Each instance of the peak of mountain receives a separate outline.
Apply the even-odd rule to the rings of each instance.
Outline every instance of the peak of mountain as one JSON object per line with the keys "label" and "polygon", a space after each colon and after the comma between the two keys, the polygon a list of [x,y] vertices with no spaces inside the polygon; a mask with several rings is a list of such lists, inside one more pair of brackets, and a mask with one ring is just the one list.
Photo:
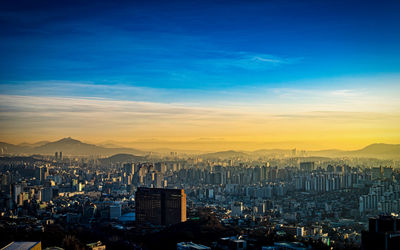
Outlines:
{"label": "peak of mountain", "polygon": [[5,143],[0,143],[0,154],[12,154],[27,155],[31,154],[52,155],[56,152],[62,152],[65,156],[69,155],[76,156],[108,156],[121,153],[140,155],[144,155],[146,153],[138,149],[126,148],[107,148],[99,146],[92,144],[85,143],[69,137],[52,142],[48,142],[38,146],[21,146]]}
{"label": "peak of mountain", "polygon": [[75,144],[82,143],[81,141],[74,139],[70,137],[66,137],[52,143],[64,143]]}
{"label": "peak of mountain", "polygon": [[108,148],[82,142],[78,140],[68,137],[57,141],[48,143],[36,148],[38,153],[47,154],[52,154],[57,151],[62,151],[65,155],[86,156],[84,155],[101,156],[107,156],[116,154],[120,153],[135,154],[141,155],[145,154],[145,152],[138,150],[130,148]]}

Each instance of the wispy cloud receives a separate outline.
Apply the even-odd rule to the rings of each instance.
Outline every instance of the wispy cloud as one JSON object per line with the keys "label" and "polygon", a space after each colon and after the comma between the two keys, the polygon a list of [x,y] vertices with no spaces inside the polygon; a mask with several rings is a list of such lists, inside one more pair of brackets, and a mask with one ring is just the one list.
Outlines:
{"label": "wispy cloud", "polygon": [[375,139],[391,141],[399,139],[400,109],[400,100],[398,96],[398,86],[393,84],[398,78],[391,77],[385,82],[384,87],[353,78],[350,82],[361,82],[358,87],[343,83],[324,88],[297,88],[293,87],[273,88],[267,86],[241,87],[232,87],[219,90],[207,90],[151,88],[119,83],[106,83],[55,81],[13,82],[0,84],[0,140],[13,141],[40,140],[58,138],[62,136],[71,136],[93,141],[95,137],[104,140],[130,141],[150,138],[173,141],[180,140],[190,141],[200,138],[218,138],[226,143],[236,141],[305,141],[310,139],[327,142],[349,142],[349,138],[371,142]]}
{"label": "wispy cloud", "polygon": [[282,57],[275,55],[259,53],[241,51],[237,52],[221,51],[213,51],[208,57],[197,61],[199,63],[216,67],[223,68],[238,68],[248,70],[266,70],[282,65],[287,64],[291,64],[300,62],[303,58],[292,58]]}
{"label": "wispy cloud", "polygon": [[[170,104],[178,103],[188,107],[196,107],[196,106],[213,108],[217,107],[244,110],[242,109],[272,111],[277,110],[288,113],[293,112],[324,111],[371,112],[393,112],[400,109],[400,101],[398,94],[400,90],[394,83],[400,79],[397,75],[379,78],[375,81],[351,78],[351,79],[328,80],[331,86],[321,87],[313,87],[315,83],[308,88],[302,87],[296,87],[296,84],[286,84],[292,87],[271,87],[262,85],[250,87],[242,86],[233,86],[220,89],[164,88],[154,88],[138,86],[134,83],[112,82],[104,82],[96,83],[92,82],[48,81],[4,82],[0,84],[0,94],[19,96],[37,96],[83,98],[96,98],[112,100],[165,103]],[[322,80],[316,86],[322,86],[326,80]],[[306,85],[308,83],[299,83],[299,86]],[[355,82],[359,85],[351,86]]]}
{"label": "wispy cloud", "polygon": [[[290,108],[284,104],[269,105],[260,107],[250,106],[239,107],[227,105],[223,107],[197,106],[191,106],[184,103],[166,103],[120,100],[113,100],[101,98],[30,96],[0,95],[0,124],[2,128],[0,138],[6,140],[10,138],[24,140],[30,137],[45,139],[63,136],[71,136],[88,139],[99,138],[113,140],[125,140],[153,138],[164,138],[178,140],[182,138],[219,138],[226,141],[255,140],[288,140],[294,138],[299,140],[316,135],[331,136],[338,133],[348,134],[350,132],[364,136],[379,130],[386,131],[380,134],[391,134],[399,130],[397,125],[400,121],[400,113],[342,111],[320,110],[309,105],[305,105],[300,109],[294,105]],[[324,134],[327,129],[332,132],[328,135]]]}

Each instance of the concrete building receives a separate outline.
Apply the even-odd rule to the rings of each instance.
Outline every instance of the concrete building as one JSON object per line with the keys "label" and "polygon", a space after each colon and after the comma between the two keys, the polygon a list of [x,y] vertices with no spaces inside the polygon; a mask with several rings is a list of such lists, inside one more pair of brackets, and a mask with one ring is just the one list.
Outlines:
{"label": "concrete building", "polygon": [[109,208],[109,213],[110,219],[118,219],[121,215],[121,205],[117,204],[118,205],[111,205]]}
{"label": "concrete building", "polygon": [[242,216],[243,207],[243,203],[241,202],[236,202],[232,204],[231,208],[232,212],[231,211],[231,216],[238,217]]}
{"label": "concrete building", "polygon": [[207,250],[212,248],[202,245],[191,242],[179,242],[181,243],[177,243],[177,250]]}
{"label": "concrete building", "polygon": [[183,189],[173,189],[151,188],[139,187],[137,191],[135,196],[136,202],[136,218],[138,223],[150,223],[156,225],[168,225],[186,221],[186,195]]}
{"label": "concrete building", "polygon": [[2,250],[40,250],[42,249],[40,240],[39,242],[12,242],[6,246],[1,249]]}
{"label": "concrete building", "polygon": [[391,250],[399,249],[400,243],[400,218],[393,216],[389,215],[385,216],[374,217],[369,219],[369,231],[362,231],[362,236],[361,249],[366,250],[374,250],[378,249]]}
{"label": "concrete building", "polygon": [[301,171],[310,172],[315,169],[315,166],[314,162],[301,162],[300,165],[300,169]]}

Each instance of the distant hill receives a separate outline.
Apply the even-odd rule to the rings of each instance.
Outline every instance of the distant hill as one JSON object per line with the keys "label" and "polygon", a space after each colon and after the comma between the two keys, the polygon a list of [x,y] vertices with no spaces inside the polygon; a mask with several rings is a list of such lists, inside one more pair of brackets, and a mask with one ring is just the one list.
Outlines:
{"label": "distant hill", "polygon": [[39,141],[41,142],[31,143],[21,143],[16,146],[29,147],[35,147],[44,145],[48,143],[50,143],[50,141]]}
{"label": "distant hill", "polygon": [[30,151],[29,150],[30,148],[26,146],[19,146],[3,142],[0,142],[0,154],[4,155],[5,154],[19,154],[22,152]]}
{"label": "distant hill", "polygon": [[108,156],[123,153],[128,154],[143,155],[146,153],[140,150],[129,148],[109,148],[101,147],[96,145],[84,143],[78,140],[73,139],[69,137],[53,142],[49,142],[39,146],[22,146],[5,143],[0,143],[0,153],[5,154],[27,155],[34,154],[48,155],[52,155],[56,152],[62,151],[64,155],[81,156]]}
{"label": "distant hill", "polygon": [[223,151],[211,153],[203,154],[200,155],[200,157],[208,159],[217,159],[221,158],[221,159],[240,158],[245,158],[249,157],[249,155],[243,152],[230,150],[228,151]]}
{"label": "distant hill", "polygon": [[14,163],[21,162],[29,163],[42,162],[48,162],[47,160],[40,158],[42,157],[28,156],[14,156],[10,157],[4,156],[6,157],[0,156],[0,164],[4,163],[3,162],[8,164],[11,162],[16,162]]}
{"label": "distant hill", "polygon": [[369,145],[362,149],[353,151],[350,151],[353,156],[365,157],[386,158],[400,158],[400,144],[393,144],[375,143],[377,144],[373,144]]}
{"label": "distant hill", "polygon": [[[307,156],[302,156],[307,158],[314,157],[324,158],[327,157],[331,158],[342,157],[355,157],[366,158],[389,159],[400,159],[400,144],[390,144],[378,143],[369,145],[359,150],[346,151],[333,149],[329,150],[307,151]],[[264,156],[269,156],[290,155],[292,150],[282,149],[261,149],[263,150],[250,151],[246,152],[236,151],[225,151],[203,154],[199,156],[206,159],[221,159],[244,158],[248,158]]]}
{"label": "distant hill", "polygon": [[145,161],[146,159],[146,157],[129,154],[117,154],[106,158],[100,159],[101,163],[106,164],[111,164],[129,162],[138,162]]}
{"label": "distant hill", "polygon": [[340,157],[353,157],[368,158],[389,159],[393,159],[400,158],[400,144],[393,144],[375,143],[377,144],[372,144],[365,147],[359,150],[346,151],[340,150],[331,150],[313,151],[309,152],[308,151],[309,155],[317,156]]}
{"label": "distant hill", "polygon": [[[106,157],[115,156],[112,161],[117,160],[120,158],[127,157],[126,161],[130,161],[129,154],[133,157],[143,156],[149,153],[137,149],[121,147],[112,147],[112,144],[108,147],[85,143],[69,137],[57,141],[51,142],[44,141],[36,143],[23,143],[18,145],[2,142],[0,142],[0,155],[18,155],[22,156],[38,154],[39,155],[54,155],[54,153],[62,151],[65,156],[93,156]],[[366,158],[389,159],[400,159],[400,144],[393,144],[375,143],[358,150],[346,151],[333,149],[329,150],[307,151],[303,157],[355,157]],[[235,159],[256,158],[264,156],[282,156],[291,154],[291,150],[285,149],[263,149],[254,151],[238,151],[232,150],[201,154],[198,156],[207,159]],[[168,151],[173,151],[173,149],[168,149]],[[125,160],[120,161],[125,163]]]}

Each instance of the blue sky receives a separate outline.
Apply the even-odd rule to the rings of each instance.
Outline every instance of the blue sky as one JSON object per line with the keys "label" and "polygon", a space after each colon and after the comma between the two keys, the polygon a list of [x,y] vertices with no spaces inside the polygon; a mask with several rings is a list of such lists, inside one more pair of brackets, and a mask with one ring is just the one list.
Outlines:
{"label": "blue sky", "polygon": [[[281,145],[291,146],[309,139],[308,147],[320,147],[322,140],[327,139],[323,146],[347,144],[350,148],[374,142],[399,142],[400,100],[400,1],[392,1],[200,1],[0,1],[0,127],[0,139],[8,141],[39,140],[60,137],[59,132],[65,130],[64,136],[73,136],[93,141],[98,140],[125,139],[127,133],[133,138],[166,138],[171,141],[181,136],[185,139],[206,138],[229,138],[233,141],[247,141],[249,146],[256,135],[260,141],[289,141],[296,137],[297,143]],[[327,133],[344,135],[337,138],[323,138]],[[108,124],[93,128],[87,124]],[[109,132],[108,128],[113,128],[121,133]],[[216,121],[222,116],[227,123]],[[101,115],[112,110],[113,114]]]}
{"label": "blue sky", "polygon": [[157,88],[222,89],[237,86],[268,86],[279,87],[298,86],[299,81],[336,77],[377,75],[398,73],[400,66],[400,20],[398,16],[400,5],[398,1],[163,1],[124,1],[116,3],[109,1],[88,2],[83,4],[76,1],[21,1],[2,1],[0,15],[1,34],[0,49],[2,56],[0,71],[2,83],[30,81],[65,81],[112,85],[119,84]]}

